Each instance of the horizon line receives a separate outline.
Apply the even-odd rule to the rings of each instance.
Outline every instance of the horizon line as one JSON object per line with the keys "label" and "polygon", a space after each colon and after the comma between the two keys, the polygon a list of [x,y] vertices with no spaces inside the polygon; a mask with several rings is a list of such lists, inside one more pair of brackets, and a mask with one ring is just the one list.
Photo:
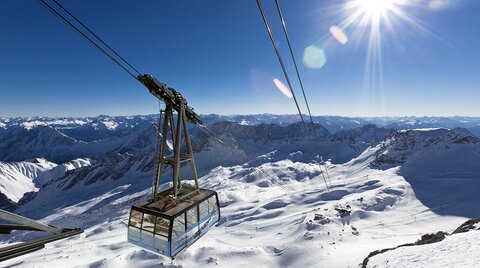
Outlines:
{"label": "horizon line", "polygon": [[[366,116],[360,115],[356,116],[348,115],[329,115],[326,114],[322,115],[312,115],[312,117],[332,117],[355,118],[359,118],[378,119],[385,118],[383,119],[394,118],[476,118],[480,119],[480,115],[476,116],[468,115],[400,115],[378,116]],[[158,113],[151,113],[147,114],[143,114],[121,115],[113,115],[101,114],[89,116],[74,115],[56,116],[37,115],[33,116],[0,116],[0,119],[28,119],[47,118],[52,119],[75,118],[87,118],[110,117],[128,117],[149,116],[158,115]],[[200,114],[200,116],[224,116],[228,117],[237,116],[256,116],[260,115],[283,116],[299,116],[299,114],[285,114],[265,113],[243,114],[228,114],[208,113]]]}

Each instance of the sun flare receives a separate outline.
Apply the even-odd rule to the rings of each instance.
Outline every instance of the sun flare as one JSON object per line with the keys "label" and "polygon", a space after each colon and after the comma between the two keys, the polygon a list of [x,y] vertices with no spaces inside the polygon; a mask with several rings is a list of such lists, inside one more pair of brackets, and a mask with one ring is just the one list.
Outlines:
{"label": "sun flare", "polygon": [[[415,0],[347,0],[344,9],[346,16],[339,28],[345,30],[349,35],[349,39],[359,42],[366,41],[367,45],[365,67],[363,92],[365,100],[365,112],[370,114],[369,110],[380,104],[380,110],[384,110],[383,77],[382,44],[384,38],[383,34],[388,33],[391,37],[395,38],[395,33],[399,32],[405,23],[417,26],[415,20],[408,15],[409,8]],[[375,105],[371,105],[371,99],[376,99]]]}
{"label": "sun flare", "polygon": [[350,0],[347,9],[353,10],[353,19],[359,19],[363,25],[367,25],[374,26],[379,25],[382,20],[386,21],[388,23],[391,15],[397,15],[401,12],[399,8],[403,3],[405,1],[399,0]]}
{"label": "sun flare", "polygon": [[396,0],[357,0],[360,8],[363,9],[363,12],[373,17],[384,15],[390,10],[394,7]]}

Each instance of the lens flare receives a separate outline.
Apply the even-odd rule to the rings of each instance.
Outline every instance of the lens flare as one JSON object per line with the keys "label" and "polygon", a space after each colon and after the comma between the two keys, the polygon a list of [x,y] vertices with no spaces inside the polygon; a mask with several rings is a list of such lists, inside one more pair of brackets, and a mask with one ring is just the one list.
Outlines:
{"label": "lens flare", "polygon": [[293,96],[291,90],[278,79],[276,78],[274,78],[273,81],[276,86],[283,94],[289,98],[293,98]]}
{"label": "lens flare", "polygon": [[[428,31],[417,21],[408,15],[408,11],[413,7],[423,2],[419,0],[346,0],[343,10],[345,18],[338,26],[339,28],[349,32],[349,40],[358,42],[367,41],[366,52],[366,60],[364,70],[363,101],[362,100],[363,113],[372,116],[381,115],[385,113],[382,49],[383,35],[386,31],[391,34],[391,38],[397,39],[397,44],[401,45],[402,43],[395,34],[399,32],[399,27],[407,25],[412,29],[428,34]],[[428,0],[431,1],[442,1],[440,0]]]}
{"label": "lens flare", "polygon": [[325,53],[323,49],[318,47],[314,45],[311,45],[304,49],[303,58],[303,63],[304,63],[306,67],[313,69],[319,69],[323,67],[326,63],[327,62],[327,58]]}
{"label": "lens flare", "polygon": [[331,26],[329,29],[329,30],[331,34],[340,44],[344,45],[348,42],[348,38],[344,31],[340,28],[336,26]]}

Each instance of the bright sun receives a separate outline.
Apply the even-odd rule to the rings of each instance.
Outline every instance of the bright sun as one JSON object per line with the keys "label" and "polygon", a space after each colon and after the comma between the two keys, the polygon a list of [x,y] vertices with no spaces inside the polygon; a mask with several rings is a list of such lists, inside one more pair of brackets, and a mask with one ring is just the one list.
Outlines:
{"label": "bright sun", "polygon": [[389,20],[390,13],[398,13],[399,11],[398,6],[401,5],[402,0],[350,0],[348,8],[354,11],[353,17],[360,19],[363,24],[378,25],[381,20]]}
{"label": "bright sun", "polygon": [[395,4],[396,0],[358,0],[359,3],[365,10],[366,11],[374,13],[378,12],[379,13],[384,12]]}
{"label": "bright sun", "polygon": [[[364,77],[362,89],[366,112],[369,114],[376,109],[385,109],[383,98],[384,98],[383,61],[382,57],[384,44],[390,45],[394,44],[400,51],[404,51],[401,46],[405,43],[399,37],[407,32],[415,31],[427,35],[431,34],[414,15],[419,13],[414,8],[424,5],[422,3],[444,0],[343,0],[335,2],[343,2],[343,4],[336,5],[332,10],[338,10],[342,15],[341,20],[336,24],[330,26],[329,31],[333,39],[342,45],[346,45],[358,51],[359,48],[366,52],[364,66]],[[359,60],[364,61],[360,57]]]}
{"label": "bright sun", "polygon": [[[419,26],[414,19],[408,15],[409,8],[415,3],[422,0],[345,0],[343,7],[346,17],[337,28],[348,33],[348,40],[355,40],[358,42],[366,42],[366,55],[364,77],[364,98],[368,100],[374,99],[381,100],[377,103],[384,104],[383,97],[383,66],[382,53],[383,33],[388,33],[389,36],[395,38],[395,33],[399,32],[404,23],[415,26]],[[331,34],[336,38],[335,31]],[[366,105],[367,108],[372,105]]]}
{"label": "bright sun", "polygon": [[393,8],[396,1],[394,0],[358,0],[358,5],[363,9],[365,13],[368,13],[372,15],[378,15],[386,13],[389,10]]}

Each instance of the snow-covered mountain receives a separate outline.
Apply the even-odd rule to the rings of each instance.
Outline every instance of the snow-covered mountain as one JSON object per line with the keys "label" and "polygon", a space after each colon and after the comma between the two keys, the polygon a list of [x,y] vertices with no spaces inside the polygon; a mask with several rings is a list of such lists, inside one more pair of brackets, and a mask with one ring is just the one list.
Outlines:
{"label": "snow-covered mountain", "polygon": [[[120,134],[134,128],[142,128],[146,127],[158,119],[158,115],[152,115],[124,116],[110,116],[102,115],[95,117],[65,117],[57,118],[41,117],[19,118],[0,118],[0,134],[3,130],[17,126],[29,129],[30,128],[41,126],[50,126],[78,140],[87,141],[99,140],[114,135]],[[333,134],[341,130],[345,130],[357,128],[367,124],[374,124],[380,127],[399,129],[428,128],[464,128],[470,130],[477,136],[480,132],[480,117],[474,117],[361,117],[322,116],[312,116],[313,121],[323,126]],[[267,114],[245,115],[224,115],[210,114],[201,116],[207,126],[217,122],[224,121],[230,121],[245,125],[274,124],[282,126],[286,126],[300,121],[298,115],[281,115]],[[305,118],[310,119],[306,115]]]}
{"label": "snow-covered mountain", "polygon": [[[382,141],[395,131],[390,129],[380,128],[373,125],[366,125],[356,129],[339,132],[335,134],[331,134],[328,130],[320,125],[316,125],[315,134],[305,134],[305,131],[301,123],[294,123],[283,127],[275,124],[243,125],[234,122],[226,121],[213,123],[210,127],[212,131],[229,144],[235,147],[249,158],[254,158],[267,153],[270,153],[269,161],[288,158],[295,160],[295,157],[307,162],[316,159],[318,155],[322,155],[325,159],[330,158],[333,162],[340,163],[345,162],[358,155],[368,147],[375,145]],[[194,142],[195,148],[199,151],[203,151],[205,147],[212,146],[212,143],[204,133],[197,132],[193,132],[196,136]]]}
{"label": "snow-covered mountain", "polygon": [[[479,138],[463,134],[454,130],[440,129],[423,129],[398,131],[391,137],[382,143],[375,163],[379,165],[394,164],[392,165],[405,164],[408,158],[410,164],[421,162],[426,160],[430,160],[432,166],[436,166],[437,170],[432,169],[437,174],[443,174],[448,170],[457,174],[463,170],[453,169],[460,160],[464,164],[471,154],[479,153],[476,146],[470,146],[480,144]],[[476,169],[480,170],[479,166],[467,160],[466,163],[471,165],[463,172],[469,172]],[[457,150],[454,152],[450,152],[451,150]],[[416,167],[417,170],[422,167]],[[446,155],[445,151],[449,151]],[[443,157],[448,156],[448,158]]]}
{"label": "snow-covered mountain", "polygon": [[90,159],[76,159],[60,165],[41,158],[28,161],[16,162],[0,162],[0,208],[4,209],[13,210],[26,193],[36,192],[47,183],[62,176],[67,172],[78,168],[90,165]]}
{"label": "snow-covered mountain", "polygon": [[66,162],[81,157],[98,157],[116,150],[120,150],[143,135],[148,139],[146,144],[151,145],[150,140],[155,140],[155,134],[146,135],[143,133],[150,132],[155,133],[153,123],[149,118],[141,117],[126,120],[124,116],[119,119],[99,118],[86,122],[79,119],[71,121],[65,120],[46,120],[9,121],[10,125],[0,133],[0,161],[22,161],[26,159],[37,158],[41,157],[57,163]]}
{"label": "snow-covered mountain", "polygon": [[[335,133],[339,131],[357,128],[367,124],[374,124],[378,126],[389,128],[398,129],[427,128],[462,128],[469,129],[476,135],[480,134],[479,130],[480,126],[480,118],[476,117],[463,117],[459,116],[451,117],[353,117],[331,116],[312,116],[313,121],[327,128],[331,133]],[[284,126],[300,121],[298,115],[282,115],[262,114],[260,115],[232,115],[228,116],[214,115],[209,115],[205,116],[206,122],[229,121],[236,122],[245,125],[255,125],[263,123],[271,123]],[[304,118],[309,119],[305,114]]]}
{"label": "snow-covered mountain", "polygon": [[[347,160],[358,155],[369,146],[377,144],[393,131],[368,125],[358,129],[343,132],[333,135],[319,125],[316,131],[317,138],[305,138],[302,126],[298,123],[282,127],[274,124],[244,125],[227,121],[214,123],[210,128],[228,144],[235,146],[236,151],[249,159],[255,159],[249,162],[250,165],[260,165],[267,162],[274,162],[286,159],[296,162],[300,161],[307,162],[319,160],[318,153],[325,152],[324,156],[339,161]],[[75,172],[71,172],[51,183],[61,190],[68,190],[77,185],[87,186],[100,181],[109,181],[112,187],[116,185],[115,181],[132,173],[150,174],[153,169],[153,157],[156,133],[150,127],[146,132],[134,132],[138,135],[129,139],[126,143],[110,152],[95,158],[88,166]],[[239,159],[236,155],[221,145],[212,140],[205,134],[196,128],[192,133],[197,169],[200,176],[208,173],[213,168],[220,166],[230,166],[244,163],[243,159]],[[49,199],[53,194],[44,191],[37,194]],[[67,198],[72,204],[78,200],[71,198]],[[147,184],[139,183],[146,188],[149,182],[147,178]],[[37,195],[27,195],[28,200]],[[53,202],[54,205],[64,204],[60,202]],[[102,144],[101,140],[93,144]],[[166,173],[171,172],[167,168]],[[85,148],[90,145],[86,143]]]}
{"label": "snow-covered mountain", "polygon": [[380,149],[376,153],[376,157],[372,164],[377,167],[385,169],[394,166],[401,166],[399,172],[410,184],[418,199],[437,213],[463,216],[468,217],[478,217],[480,213],[480,208],[471,205],[471,201],[474,200],[480,203],[477,188],[473,186],[480,182],[480,167],[478,160],[480,153],[480,139],[450,130],[444,129],[422,129],[418,130],[399,131],[380,145]]}
{"label": "snow-covered mountain", "polygon": [[[126,224],[130,206],[146,198],[150,187],[151,171],[148,159],[127,152],[107,155],[94,161],[92,165],[76,169],[50,182],[24,202],[17,212],[53,224],[63,226],[82,226],[87,230],[80,236],[48,245],[46,249],[6,262],[5,265],[32,266],[62,266],[68,257],[68,266],[123,267],[127,266],[194,267],[242,267],[249,264],[261,264],[267,267],[291,267],[295,266],[316,267],[357,267],[371,251],[414,241],[422,234],[454,229],[469,217],[480,214],[480,198],[476,192],[480,185],[480,170],[474,165],[480,161],[480,144],[477,138],[452,130],[440,129],[396,131],[377,145],[370,145],[351,160],[344,163],[329,164],[328,188],[325,183],[320,166],[304,154],[276,153],[277,149],[290,143],[300,145],[301,131],[273,125],[246,126],[229,122],[211,126],[215,131],[246,154],[267,149],[273,150],[257,157],[248,163],[218,166],[208,172],[200,179],[201,185],[219,192],[222,214],[220,224],[173,261],[126,243]],[[338,136],[323,131],[327,138],[318,142],[328,144],[333,138],[356,145],[380,137],[385,130],[367,126]],[[211,152],[214,156],[220,149],[197,136],[197,158]],[[20,234],[12,234],[7,241],[18,241],[25,237]],[[371,260],[374,264],[386,262],[384,257],[379,261]],[[272,179],[259,172],[255,167],[269,174]]]}
{"label": "snow-covered mountain", "polygon": [[406,267],[410,268],[415,267],[478,267],[480,260],[480,255],[476,253],[480,250],[480,245],[478,242],[480,238],[480,228],[479,219],[475,219],[467,221],[463,224],[452,233],[445,236],[441,241],[425,244],[416,242],[419,245],[402,245],[398,247],[373,256],[368,261],[368,267]]}
{"label": "snow-covered mountain", "polygon": [[4,193],[7,198],[14,202],[18,202],[25,192],[36,191],[44,184],[42,182],[37,180],[46,172],[57,166],[56,164],[43,159],[36,159],[32,161],[17,162],[9,163],[0,162],[0,192]]}
{"label": "snow-covered mountain", "polygon": [[[0,130],[0,159],[19,158],[20,162],[1,163],[0,169],[6,171],[0,181],[7,186],[5,177],[11,178],[8,193],[16,193],[16,199],[3,198],[16,212],[54,225],[85,228],[85,234],[48,245],[44,250],[6,262],[6,266],[64,266],[68,257],[68,266],[123,267],[127,266],[194,267],[238,267],[260,263],[267,267],[290,267],[294,266],[317,267],[357,267],[371,251],[414,241],[422,234],[452,230],[468,218],[480,216],[480,197],[476,192],[480,185],[480,140],[468,130],[439,128],[398,130],[361,123],[357,127],[334,131],[322,125],[316,125],[316,135],[305,135],[302,125],[294,122],[277,124],[254,121],[255,117],[227,117],[210,115],[205,122],[212,131],[244,157],[240,159],[229,150],[215,142],[195,127],[191,131],[201,186],[216,190],[219,194],[222,211],[221,221],[216,227],[173,261],[126,243],[126,224],[130,206],[147,198],[151,184],[156,131],[155,116],[120,118],[106,116],[88,119],[43,119],[3,120]],[[0,240],[0,244],[25,239],[25,233],[15,233]],[[328,176],[319,165],[317,155],[329,159]],[[51,157],[28,162],[23,157]],[[371,261],[376,264],[384,263],[383,259]]]}
{"label": "snow-covered mountain", "polygon": [[[0,137],[0,159],[4,161],[20,161],[33,158],[44,158],[57,163],[64,163],[80,157],[97,159],[90,169],[97,169],[92,174],[96,173],[103,169],[101,177],[111,171],[113,166],[123,162],[119,160],[119,155],[131,159],[125,163],[132,165],[136,162],[142,162],[142,169],[149,172],[153,166],[153,156],[156,140],[155,117],[108,118],[103,116],[95,119],[39,119],[28,121],[11,120],[9,126]],[[314,137],[305,134],[303,126],[299,123],[295,123],[285,126],[273,124],[244,125],[229,121],[218,121],[210,125],[210,129],[229,144],[235,146],[237,151],[251,159],[262,155],[269,154],[269,161],[288,158],[306,161],[318,160],[318,155],[322,155],[326,159],[330,158],[335,162],[344,162],[358,155],[369,146],[375,145],[394,131],[390,129],[378,128],[373,125],[366,125],[357,129],[342,131],[332,134],[320,125],[316,125],[316,133]],[[192,128],[191,132],[194,148],[197,158],[197,165],[200,176],[205,174],[218,165],[232,165],[242,163],[232,152],[214,142],[204,133],[197,128]],[[107,136],[103,138],[105,128],[98,129],[99,122],[115,124],[116,128],[112,128]],[[118,168],[117,178],[123,176],[127,168]],[[90,138],[81,140],[81,136],[87,136]],[[87,130],[92,132],[87,135]]]}
{"label": "snow-covered mountain", "polygon": [[[65,162],[80,157],[99,157],[114,151],[126,152],[131,149],[126,145],[144,133],[144,144],[151,144],[150,140],[155,136],[149,133],[156,131],[154,126],[158,119],[158,115],[134,116],[108,116],[102,115],[97,117],[75,118],[71,117],[57,118],[38,117],[28,118],[0,118],[0,161],[22,161],[27,159],[44,158],[57,163]],[[326,140],[351,138],[351,130],[359,129],[366,125],[373,124],[380,128],[392,130],[419,128],[458,128],[468,134],[480,135],[480,118],[466,117],[424,117],[420,118],[412,117],[386,118],[354,118],[334,116],[314,116],[314,121],[319,124],[319,134],[317,138]],[[275,125],[286,129],[282,135],[286,138],[302,135],[301,128],[298,124],[298,115],[280,115],[262,114],[260,115],[205,115],[203,118],[207,126],[216,126],[220,133],[229,132],[238,135],[236,130],[244,130],[250,127],[249,135],[258,141],[262,134],[268,134],[269,138],[278,139],[278,130],[268,125]],[[349,152],[342,156],[338,156],[338,162],[344,162],[354,157]],[[384,138],[386,132],[374,138],[375,143]],[[337,137],[326,137],[325,130]],[[225,122],[238,123],[235,127],[230,126]],[[257,131],[256,135],[250,131]],[[340,153],[344,150],[335,150]],[[335,155],[328,156],[333,159]],[[363,147],[358,149],[363,152]]]}

